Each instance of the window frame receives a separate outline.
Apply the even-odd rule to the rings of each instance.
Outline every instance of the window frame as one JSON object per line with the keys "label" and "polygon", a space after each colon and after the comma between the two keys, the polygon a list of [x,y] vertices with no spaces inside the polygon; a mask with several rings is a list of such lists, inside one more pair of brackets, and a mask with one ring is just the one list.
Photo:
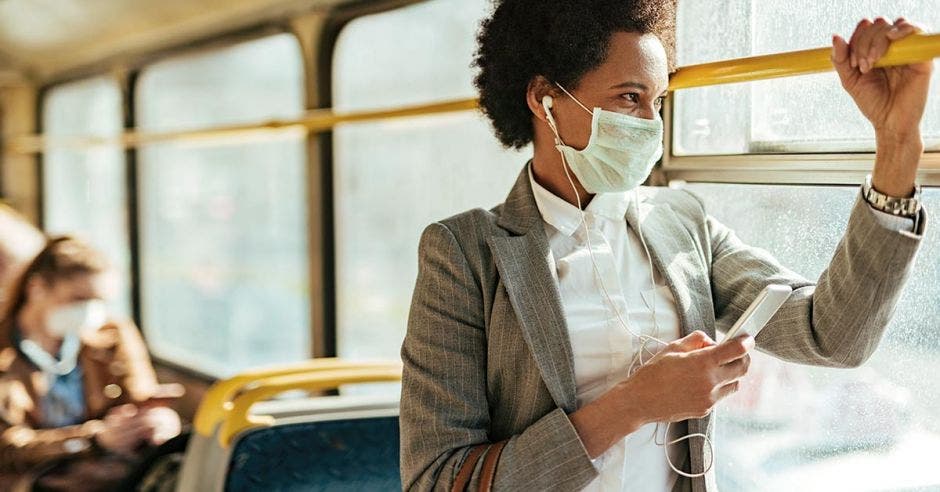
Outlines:
{"label": "window frame", "polygon": [[[673,139],[675,111],[675,98],[671,91],[662,108],[662,117],[664,121],[664,152],[661,163],[661,168],[667,181],[767,184],[838,185],[860,185],[871,171],[876,154],[870,151],[856,152],[821,152],[712,154],[700,155],[677,155],[673,153]],[[918,183],[923,186],[940,186],[940,147],[924,151],[917,177]]]}
{"label": "window frame", "polygon": [[[661,166],[667,180],[678,180],[690,182],[748,183],[755,184],[853,185],[860,185],[871,171],[875,157],[874,152],[842,153],[785,153],[679,156],[672,153],[674,108],[674,97],[668,97],[663,107],[664,131],[664,153]],[[940,151],[931,151],[923,153],[917,182],[923,186],[940,186]]]}

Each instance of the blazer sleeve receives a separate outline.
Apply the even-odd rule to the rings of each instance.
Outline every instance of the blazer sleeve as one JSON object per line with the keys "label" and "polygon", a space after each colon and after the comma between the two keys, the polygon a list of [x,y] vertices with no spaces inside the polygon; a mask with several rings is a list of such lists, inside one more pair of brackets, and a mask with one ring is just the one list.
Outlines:
{"label": "blazer sleeve", "polygon": [[[486,344],[483,297],[480,287],[455,237],[446,226],[435,222],[424,231],[419,248],[419,269],[409,317],[407,333],[401,351],[404,366],[400,415],[401,437],[401,476],[404,490],[450,490],[459,469],[472,447],[489,441],[490,417],[486,386]],[[532,424],[521,433],[510,437],[499,459],[494,482],[495,490],[512,490],[580,489],[598,474],[564,410],[557,408]],[[483,462],[482,458],[478,463],[470,483],[471,490],[476,488]]]}
{"label": "blazer sleeve", "polygon": [[856,367],[864,363],[875,351],[893,315],[901,291],[911,272],[926,223],[926,214],[922,210],[917,231],[906,231],[879,219],[876,212],[859,196],[856,200],[845,232],[829,264],[815,284],[781,266],[767,251],[745,245],[731,230],[710,216],[706,219],[711,255],[711,279],[718,329],[723,332],[731,326],[766,285],[776,283],[791,285],[793,292],[788,300],[756,338],[757,347],[784,360],[805,364],[838,367]]}

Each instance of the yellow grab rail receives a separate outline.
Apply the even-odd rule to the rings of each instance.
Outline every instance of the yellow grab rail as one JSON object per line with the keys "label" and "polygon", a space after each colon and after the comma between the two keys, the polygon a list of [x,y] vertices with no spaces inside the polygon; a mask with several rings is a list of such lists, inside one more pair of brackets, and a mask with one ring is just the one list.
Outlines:
{"label": "yellow grab rail", "polygon": [[270,416],[249,414],[251,407],[256,403],[267,400],[279,394],[293,390],[318,391],[335,389],[342,385],[351,384],[386,382],[396,382],[401,380],[402,372],[401,364],[391,367],[352,368],[319,371],[310,373],[285,375],[259,381],[257,385],[245,390],[233,400],[231,409],[219,428],[218,441],[223,448],[229,446],[236,435],[253,428],[269,426],[274,423],[274,418]]}
{"label": "yellow grab rail", "polygon": [[217,382],[211,386],[204,396],[196,412],[193,422],[193,428],[200,435],[210,437],[217,427],[226,417],[232,408],[232,401],[241,391],[252,387],[265,380],[283,376],[349,369],[381,369],[401,367],[400,362],[384,361],[370,361],[366,362],[345,360],[336,358],[321,358],[294,364],[267,367],[247,371],[228,379]]}
{"label": "yellow grab rail", "polygon": [[[831,47],[814,49],[743,58],[682,67],[676,71],[670,79],[669,87],[671,91],[689,88],[809,74],[833,70],[831,59]],[[917,34],[892,43],[885,55],[876,63],[875,67],[897,66],[930,60],[940,56],[940,34],[925,35]]]}
{"label": "yellow grab rail", "polygon": [[[328,131],[343,123],[376,121],[470,110],[478,107],[478,99],[462,99],[446,102],[410,106],[394,109],[336,113],[329,109],[314,110],[297,119],[274,120],[252,124],[233,125],[202,129],[151,133],[133,130],[111,137],[52,137],[41,135],[24,135],[11,138],[3,147],[3,152],[21,154],[39,153],[51,149],[71,149],[76,150],[105,145],[118,145],[126,148],[171,141],[212,139],[242,137],[293,128],[315,133]],[[815,73],[832,70],[830,58],[831,47],[735,59],[682,67],[671,76],[669,90],[673,90]],[[940,34],[917,34],[893,43],[883,58],[876,63],[876,67],[900,65],[930,60],[940,56]]]}
{"label": "yellow grab rail", "polygon": [[138,130],[130,130],[122,134],[104,137],[26,135],[13,138],[4,147],[4,152],[22,154],[40,153],[49,149],[81,150],[103,146],[119,146],[130,148],[166,142],[210,140],[227,138],[231,139],[280,131],[288,129],[298,129],[313,133],[327,132],[339,124],[359,122],[377,121],[408,117],[472,110],[478,107],[477,99],[460,100],[387,109],[337,113],[330,109],[319,109],[310,111],[298,119],[272,120],[250,124],[230,125],[201,129],[164,132],[146,132]]}

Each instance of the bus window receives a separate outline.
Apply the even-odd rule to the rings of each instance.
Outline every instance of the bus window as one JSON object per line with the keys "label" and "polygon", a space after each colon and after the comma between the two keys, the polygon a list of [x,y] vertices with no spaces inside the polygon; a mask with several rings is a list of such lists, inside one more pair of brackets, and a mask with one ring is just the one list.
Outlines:
{"label": "bus window", "polygon": [[[679,91],[675,93],[673,143],[673,155],[692,155],[798,152],[802,153],[874,151],[874,133],[849,96],[841,89],[838,77],[833,72],[814,75],[767,80],[753,83],[726,85]],[[748,0],[686,0],[678,3],[677,55],[679,66],[740,57],[814,48],[825,45],[834,33],[850,35],[859,19],[881,15],[892,19],[901,15],[930,26],[940,25],[940,13],[933,2],[880,0],[865,2],[822,3],[811,0],[780,2],[752,2]],[[928,102],[921,130],[928,150],[940,148],[940,97],[934,97]],[[932,81],[932,93],[940,96],[940,83],[935,76]]]}
{"label": "bus window", "polygon": [[[307,243],[306,142],[303,130],[288,130],[249,140],[210,142],[180,142],[145,145],[139,149],[140,263],[142,326],[155,355],[215,375],[227,375],[244,368],[270,363],[300,360],[311,356]],[[287,33],[156,63],[141,72],[135,94],[138,127],[145,131],[168,131],[299,116],[304,110],[303,59],[296,39]]]}
{"label": "bus window", "polygon": [[[932,375],[940,368],[940,335],[936,333],[940,311],[936,299],[940,298],[940,233],[928,229],[915,267],[882,344],[871,360],[859,369],[837,370],[788,364],[754,351],[752,366],[739,392],[720,406],[717,414],[717,478],[721,491],[790,490],[805,488],[824,490],[888,490],[934,486],[936,480],[928,471],[927,450],[940,444],[940,435],[932,423],[940,414],[940,386]],[[680,91],[674,94],[672,155],[677,163],[685,156],[775,153],[821,154],[813,156],[791,156],[790,161],[811,160],[826,170],[839,168],[823,152],[871,152],[875,135],[833,73],[814,75]],[[687,0],[679,3],[678,56],[680,65],[823,46],[833,33],[850,34],[861,17],[902,15],[934,26],[940,22],[940,14],[926,1],[900,2],[885,1],[826,4],[807,1],[771,2]],[[770,251],[780,262],[811,280],[822,274],[845,229],[851,207],[859,194],[858,186],[796,186],[692,183],[685,187],[704,199],[707,211],[736,232],[744,242]],[[921,127],[928,149],[940,142],[940,98],[931,98]],[[940,205],[940,191],[926,188],[921,201],[929,211]],[[774,179],[752,169],[742,172],[741,181],[770,182]],[[750,165],[761,156],[741,155],[733,162]],[[709,159],[717,164],[732,162],[731,155]],[[894,463],[889,474],[883,470],[884,463]],[[804,176],[797,179],[811,184],[814,177]],[[932,94],[940,95],[935,79]],[[710,169],[698,173],[707,179]]]}
{"label": "bus window", "polygon": [[[130,284],[130,258],[125,157],[123,148],[116,145],[101,145],[78,149],[58,147],[49,148],[43,155],[43,225],[48,234],[77,234],[102,251],[113,262],[121,280],[111,307],[116,314],[131,315]],[[122,94],[117,81],[109,77],[101,77],[56,86],[47,92],[43,102],[42,124],[46,135],[53,139],[57,137],[112,137],[123,132]]]}
{"label": "bus window", "polygon": [[[473,207],[501,202],[530,152],[510,152],[499,146],[485,120],[474,111],[342,126],[334,132],[334,173],[336,228],[337,340],[340,357],[397,357],[404,334],[417,266],[417,245],[426,224]],[[436,0],[393,11],[359,18],[343,29],[334,54],[334,107],[339,111],[367,108],[393,107],[474,96],[471,64],[476,29],[489,4],[483,0]],[[459,170],[474,169],[470,174]]]}
{"label": "bus window", "polygon": [[[869,362],[857,370],[837,370],[789,364],[753,351],[751,368],[738,393],[720,406],[716,433],[722,436],[717,458],[717,478],[722,491],[797,490],[802,484],[813,483],[814,490],[895,490],[904,479],[913,488],[937,483],[927,464],[927,450],[940,444],[940,435],[933,424],[940,415],[940,380],[934,376],[940,369],[940,334],[936,329],[940,315],[940,232],[928,228],[918,260],[880,347]],[[815,279],[823,272],[845,229],[851,205],[858,195],[858,187],[781,186],[699,183],[686,186],[705,200],[707,211],[736,231],[744,242],[769,250],[777,259],[805,277]],[[940,206],[940,190],[926,188],[922,197],[923,206],[931,210]],[[894,462],[890,473],[885,473],[881,465]]]}

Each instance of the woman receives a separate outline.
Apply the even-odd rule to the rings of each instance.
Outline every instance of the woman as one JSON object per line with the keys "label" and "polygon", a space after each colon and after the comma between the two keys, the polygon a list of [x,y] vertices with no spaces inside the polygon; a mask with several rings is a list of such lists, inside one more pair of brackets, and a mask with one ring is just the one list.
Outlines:
{"label": "woman", "polygon": [[113,490],[140,451],[152,445],[158,445],[180,433],[180,420],[175,411],[162,405],[169,397],[178,396],[179,385],[159,386],[141,335],[133,324],[109,320],[104,304],[112,277],[104,257],[84,243],[70,237],[51,238],[10,287],[8,302],[0,322],[0,490],[22,487],[42,473],[37,489]]}
{"label": "woman", "polygon": [[[831,58],[845,88],[875,128],[878,149],[873,174],[854,207],[843,238],[827,270],[815,284],[780,266],[767,252],[743,244],[734,233],[706,214],[700,201],[685,191],[639,187],[660,155],[663,129],[659,114],[671,67],[674,11],[670,1],[503,0],[481,27],[476,61],[481,105],[504,146],[520,148],[531,143],[534,153],[503,204],[491,210],[472,210],[428,226],[419,247],[419,271],[402,355],[405,366],[401,404],[402,476],[404,489],[445,490],[468,475],[471,489],[491,483],[497,490],[716,490],[710,443],[713,405],[737,389],[737,381],[746,374],[753,345],[786,361],[837,367],[858,367],[873,353],[889,320],[922,237],[926,217],[916,201],[914,180],[923,146],[919,131],[931,70],[930,62],[887,69],[871,68],[892,42],[917,31],[905,19],[861,21],[849,42],[835,35]],[[725,331],[767,284],[787,284],[794,291],[756,340],[746,336],[718,345],[715,330]]]}

